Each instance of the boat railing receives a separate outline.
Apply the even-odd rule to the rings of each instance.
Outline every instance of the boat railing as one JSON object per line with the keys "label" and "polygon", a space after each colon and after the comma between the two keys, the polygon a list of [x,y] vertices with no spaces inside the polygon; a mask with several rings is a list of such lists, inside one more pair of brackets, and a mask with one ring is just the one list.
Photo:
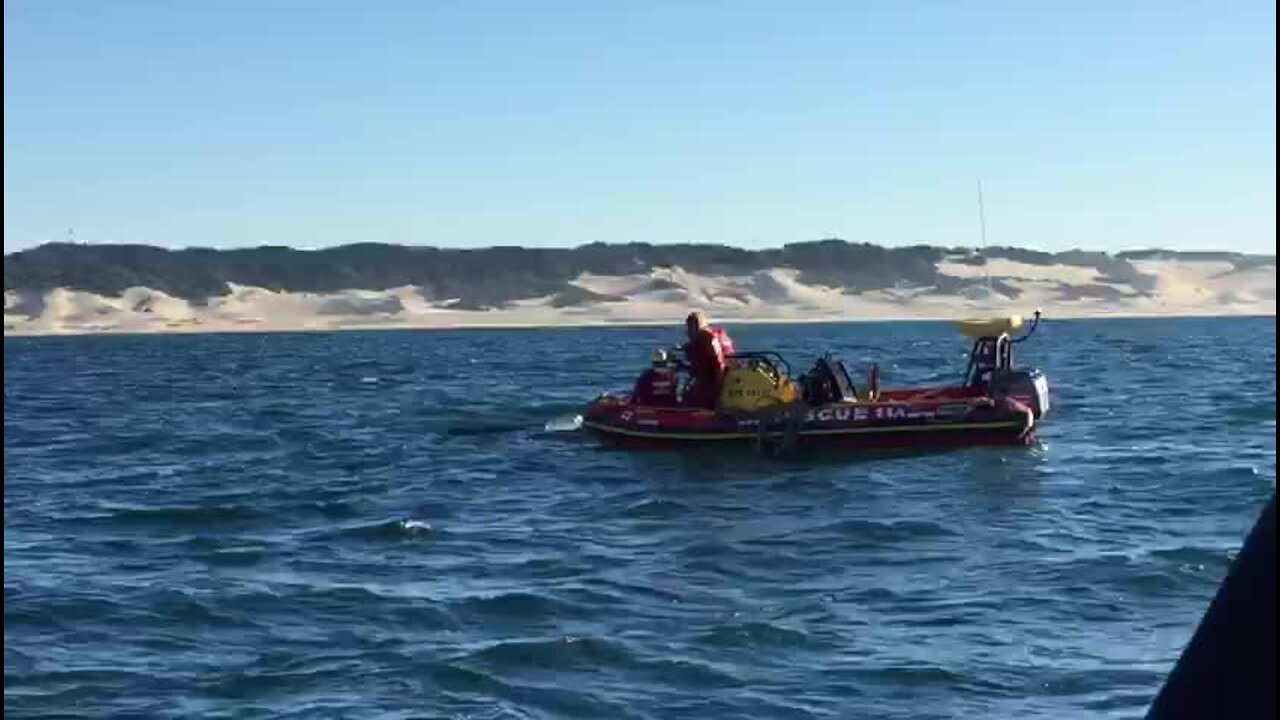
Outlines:
{"label": "boat railing", "polygon": [[790,366],[783,356],[774,351],[746,351],[744,352],[739,352],[726,356],[726,361],[760,360],[769,363],[776,371],[786,371],[781,373],[787,378],[794,377]]}

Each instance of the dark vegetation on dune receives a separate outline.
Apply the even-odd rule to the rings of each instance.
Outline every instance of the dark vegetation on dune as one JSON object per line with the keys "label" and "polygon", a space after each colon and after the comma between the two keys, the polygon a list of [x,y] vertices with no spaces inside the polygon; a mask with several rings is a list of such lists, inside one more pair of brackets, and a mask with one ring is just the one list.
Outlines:
{"label": "dark vegetation on dune", "polygon": [[[948,292],[961,292],[986,281],[949,277],[938,273],[937,264],[944,259],[982,265],[985,257],[973,250],[925,246],[890,248],[835,239],[791,244],[779,248],[754,251],[720,245],[589,244],[570,249],[505,247],[450,249],[367,243],[308,251],[276,246],[223,250],[200,248],[170,250],[144,245],[92,245],[53,243],[5,256],[4,289],[38,293],[62,286],[116,297],[129,287],[144,286],[196,302],[227,293],[227,283],[298,292],[334,292],[349,289],[382,289],[412,285],[430,300],[457,299],[457,309],[497,308],[512,300],[552,295],[555,304],[564,306],[620,299],[591,293],[568,283],[582,273],[617,275],[646,272],[652,268],[677,266],[689,272],[740,275],[780,267],[797,269],[803,282],[845,289],[849,293],[905,286]],[[1079,251],[1051,253],[1008,247],[987,248],[984,256],[1040,265],[1063,264],[1096,268],[1106,282],[1129,284],[1139,295],[1153,289],[1153,279],[1139,272],[1129,260],[1168,258],[1228,260],[1240,269],[1275,263],[1274,256],[1251,256],[1229,253],[1177,253],[1155,250],[1117,254]],[[992,289],[1016,297],[1017,289],[995,280]],[[1097,286],[1092,292],[1108,296],[1110,286]]]}

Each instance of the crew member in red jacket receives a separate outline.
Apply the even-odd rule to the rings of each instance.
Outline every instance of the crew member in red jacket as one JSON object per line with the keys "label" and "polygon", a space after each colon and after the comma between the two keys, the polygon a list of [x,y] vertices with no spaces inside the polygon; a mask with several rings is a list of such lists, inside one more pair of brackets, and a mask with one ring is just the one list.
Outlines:
{"label": "crew member in red jacket", "polygon": [[655,350],[651,367],[645,370],[638,379],[633,394],[634,404],[654,407],[673,407],[678,405],[678,397],[677,388],[678,384],[677,369],[671,362],[666,350]]}
{"label": "crew member in red jacket", "polygon": [[711,327],[701,313],[693,312],[686,319],[688,342],[683,346],[688,362],[691,381],[686,385],[684,403],[690,406],[714,409],[726,365],[726,357],[733,353],[733,343],[722,329]]}

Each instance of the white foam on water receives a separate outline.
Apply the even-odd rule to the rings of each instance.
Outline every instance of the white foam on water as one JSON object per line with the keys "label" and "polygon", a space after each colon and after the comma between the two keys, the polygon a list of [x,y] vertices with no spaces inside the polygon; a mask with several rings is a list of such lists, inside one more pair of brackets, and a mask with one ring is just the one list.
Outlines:
{"label": "white foam on water", "polygon": [[557,417],[546,422],[544,429],[547,432],[573,432],[580,429],[583,419],[581,415],[576,414]]}

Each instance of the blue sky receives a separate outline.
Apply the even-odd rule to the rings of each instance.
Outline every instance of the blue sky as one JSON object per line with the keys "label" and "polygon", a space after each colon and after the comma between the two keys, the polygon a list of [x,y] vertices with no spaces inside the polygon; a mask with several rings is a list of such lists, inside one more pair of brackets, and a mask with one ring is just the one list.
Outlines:
{"label": "blue sky", "polygon": [[4,250],[8,252],[75,233],[76,240],[226,247],[272,243],[312,247],[359,241],[468,246],[499,244],[567,246],[594,241],[711,242],[757,247],[832,236],[884,244],[977,244],[976,183],[985,185],[989,242],[1049,249],[1162,247],[1275,252],[1275,2],[776,2],[320,2],[6,1],[4,21]]}

